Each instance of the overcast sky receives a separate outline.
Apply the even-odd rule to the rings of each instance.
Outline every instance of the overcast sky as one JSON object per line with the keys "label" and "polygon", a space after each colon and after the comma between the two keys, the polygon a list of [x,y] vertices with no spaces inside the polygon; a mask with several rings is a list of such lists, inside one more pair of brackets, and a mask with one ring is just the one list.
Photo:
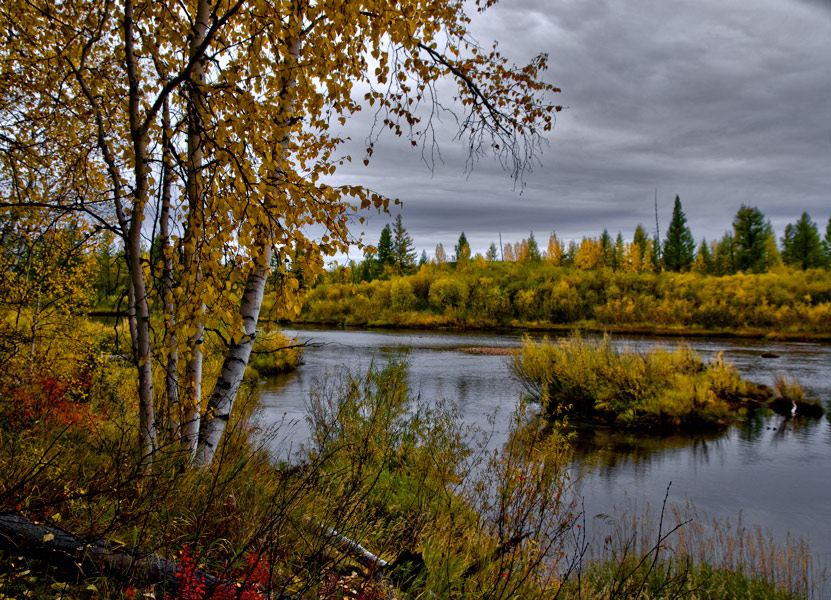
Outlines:
{"label": "overcast sky", "polygon": [[[464,149],[447,139],[441,142],[443,160],[431,170],[421,160],[420,151],[391,136],[383,137],[368,168],[356,160],[335,178],[341,182],[359,183],[404,202],[403,207],[392,207],[393,215],[372,216],[367,226],[354,228],[374,244],[382,227],[399,212],[420,253],[425,248],[431,257],[438,241],[450,250],[463,229],[474,252],[484,252],[492,241],[518,241],[532,230],[542,247],[552,230],[566,240],[599,235],[605,228],[629,241],[638,222],[655,230],[654,195],[657,187],[661,236],[666,231],[675,195],[679,195],[695,240],[720,238],[742,203],[759,206],[781,238],[785,225],[807,211],[823,230],[831,214],[831,0],[504,0],[484,14],[474,16],[473,35],[485,46],[499,39],[501,52],[516,62],[526,62],[539,51],[548,53],[550,67],[544,78],[563,89],[556,101],[564,105],[545,151],[521,193],[492,159],[483,159],[466,175]],[[351,122],[349,133],[357,139],[368,132],[367,114]],[[446,120],[448,134],[454,124]]]}

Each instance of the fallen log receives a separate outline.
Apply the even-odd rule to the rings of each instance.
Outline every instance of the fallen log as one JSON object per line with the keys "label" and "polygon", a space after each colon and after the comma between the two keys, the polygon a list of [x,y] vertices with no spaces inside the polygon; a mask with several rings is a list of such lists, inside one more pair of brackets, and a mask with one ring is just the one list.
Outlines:
{"label": "fallen log", "polygon": [[364,566],[376,573],[386,575],[402,588],[408,588],[426,568],[422,555],[417,552],[412,552],[405,548],[399,554],[394,561],[389,562],[379,557],[357,542],[343,535],[334,529],[320,523],[319,528],[327,537],[335,542],[339,550],[347,554]]}
{"label": "fallen log", "polygon": [[[87,569],[130,578],[137,576],[149,585],[160,584],[173,588],[177,585],[176,574],[182,570],[180,566],[155,554],[142,553],[119,546],[101,538],[86,538],[68,532],[52,524],[37,523],[19,514],[0,515],[0,546],[18,555],[45,561],[65,573],[77,574]],[[197,571],[197,575],[209,589],[218,585],[220,581],[217,577],[207,572]]]}
{"label": "fallen log", "polygon": [[374,554],[355,541],[341,534],[332,528],[321,524],[319,528],[326,536],[336,542],[337,547],[343,552],[351,556],[363,565],[369,569],[382,571],[387,567],[389,563]]}

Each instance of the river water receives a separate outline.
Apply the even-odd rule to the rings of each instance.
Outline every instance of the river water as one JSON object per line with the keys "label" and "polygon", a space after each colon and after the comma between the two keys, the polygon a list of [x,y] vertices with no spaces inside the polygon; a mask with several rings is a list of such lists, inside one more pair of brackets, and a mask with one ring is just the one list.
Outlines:
{"label": "river water", "polygon": [[[828,415],[820,419],[790,419],[758,413],[721,434],[658,436],[604,430],[583,432],[576,441],[575,468],[584,472],[580,489],[587,518],[650,505],[659,509],[669,483],[671,502],[692,504],[698,514],[760,526],[782,541],[788,533],[806,539],[825,562],[831,562],[831,421]],[[410,366],[410,387],[425,399],[446,399],[456,403],[465,421],[492,432],[490,445],[499,445],[506,440],[509,417],[521,393],[521,386],[511,375],[506,356],[462,353],[461,347],[514,347],[520,344],[519,333],[466,333],[312,329],[286,329],[286,334],[312,344],[304,353],[304,363],[296,371],[262,383],[262,424],[279,426],[272,451],[279,458],[291,458],[310,433],[304,419],[310,389],[321,382],[324,374],[344,367],[361,371],[392,358],[407,360]],[[779,375],[797,379],[810,396],[818,397],[831,410],[831,344],[707,338],[687,341],[706,360],[721,350],[748,380],[771,385]],[[675,345],[676,339],[618,337],[615,342],[643,350],[655,344]],[[761,358],[765,350],[780,355],[775,359]]]}

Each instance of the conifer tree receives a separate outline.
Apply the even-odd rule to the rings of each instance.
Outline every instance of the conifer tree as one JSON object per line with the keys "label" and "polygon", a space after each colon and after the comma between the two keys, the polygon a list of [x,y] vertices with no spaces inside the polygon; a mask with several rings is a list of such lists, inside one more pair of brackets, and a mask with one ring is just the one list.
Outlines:
{"label": "conifer tree", "polygon": [[[661,253],[661,248],[657,234],[655,234],[649,241],[647,246],[649,262],[648,269],[650,271],[659,271],[662,264]],[[646,261],[645,263],[645,269],[647,266]]]}
{"label": "conifer tree", "polygon": [[648,241],[648,237],[644,228],[642,224],[639,224],[636,228],[634,233],[633,242],[639,246],[641,256],[643,257],[646,256],[647,245]]}
{"label": "conifer tree", "polygon": [[782,258],[786,264],[797,266],[802,269],[817,268],[825,265],[825,257],[817,225],[811,219],[807,212],[803,212],[799,220],[794,224],[788,224],[785,229],[785,233],[782,239],[783,250]]}
{"label": "conifer tree", "polygon": [[714,266],[714,259],[708,243],[707,243],[706,238],[703,238],[698,248],[696,258],[692,267],[694,271],[704,274],[712,274]]}
{"label": "conifer tree", "polygon": [[728,275],[736,272],[737,268],[735,245],[733,234],[727,231],[716,245],[714,256],[714,273],[718,275]]}
{"label": "conifer tree", "polygon": [[393,249],[391,229],[388,223],[382,230],[377,249],[377,260],[382,269],[384,266],[393,264]]}
{"label": "conifer tree", "polygon": [[486,260],[492,262],[497,261],[499,256],[498,249],[493,241],[487,251]]}
{"label": "conifer tree", "polygon": [[769,263],[767,240],[772,234],[772,228],[769,222],[766,222],[764,215],[757,207],[752,207],[742,204],[733,221],[734,230],[733,234],[735,247],[735,266],[737,270],[757,272],[763,272],[767,270]]}
{"label": "conifer tree", "polygon": [[537,242],[534,235],[532,230],[527,241],[527,255],[529,262],[540,262],[542,258],[540,250]]}
{"label": "conifer tree", "polygon": [[574,240],[570,240],[565,250],[562,255],[561,262],[562,266],[572,266],[578,251],[578,245]]}
{"label": "conifer tree", "polygon": [[624,262],[625,246],[621,232],[618,232],[615,242],[612,258],[611,268],[616,271],[621,268]]}
{"label": "conifer tree", "polygon": [[403,226],[401,214],[398,214],[394,223],[392,230],[393,235],[391,252],[392,262],[397,268],[399,272],[406,273],[414,268],[416,260],[416,254],[413,243],[412,238]]}
{"label": "conifer tree", "polygon": [[460,236],[457,243],[454,248],[455,255],[454,260],[458,262],[466,260],[470,258],[470,254],[471,252],[470,247],[464,232],[461,232]]}
{"label": "conifer tree", "polygon": [[427,255],[426,250],[423,250],[421,254],[419,259],[418,264],[419,267],[424,265],[428,263],[428,259]]}
{"label": "conifer tree", "polygon": [[826,266],[831,267],[831,218],[830,216],[827,225],[823,243],[826,260]]}
{"label": "conifer tree", "polygon": [[680,271],[693,263],[695,246],[692,234],[687,225],[686,218],[681,206],[680,197],[676,195],[672,216],[665,238],[663,249],[663,263],[666,269],[673,271]]}
{"label": "conifer tree", "polygon": [[613,254],[614,250],[611,237],[605,227],[599,241],[600,243],[602,257],[600,262],[600,266],[611,266],[613,259]]}

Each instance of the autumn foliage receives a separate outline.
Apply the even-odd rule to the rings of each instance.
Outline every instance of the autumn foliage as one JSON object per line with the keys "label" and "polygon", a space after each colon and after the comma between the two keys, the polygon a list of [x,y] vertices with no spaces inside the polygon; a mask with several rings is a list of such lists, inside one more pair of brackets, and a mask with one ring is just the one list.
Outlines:
{"label": "autumn foliage", "polygon": [[182,550],[179,560],[179,569],[176,575],[176,587],[173,593],[165,597],[165,600],[265,600],[266,596],[260,590],[262,586],[267,586],[270,579],[269,565],[261,557],[254,553],[249,554],[245,557],[244,565],[228,576],[213,584],[208,584],[199,568],[198,556],[186,545]]}
{"label": "autumn foliage", "polygon": [[[454,325],[478,327],[505,326],[617,328],[624,329],[729,332],[831,335],[831,272],[823,269],[804,270],[781,267],[766,273],[741,273],[719,276],[691,272],[632,272],[604,267],[588,269],[550,265],[544,262],[530,263],[490,262],[461,271],[446,265],[426,265],[411,275],[367,282],[341,283],[323,281],[309,293],[299,320],[304,322],[423,327]],[[393,289],[401,290],[405,286],[413,291],[409,303],[393,302]]]}

